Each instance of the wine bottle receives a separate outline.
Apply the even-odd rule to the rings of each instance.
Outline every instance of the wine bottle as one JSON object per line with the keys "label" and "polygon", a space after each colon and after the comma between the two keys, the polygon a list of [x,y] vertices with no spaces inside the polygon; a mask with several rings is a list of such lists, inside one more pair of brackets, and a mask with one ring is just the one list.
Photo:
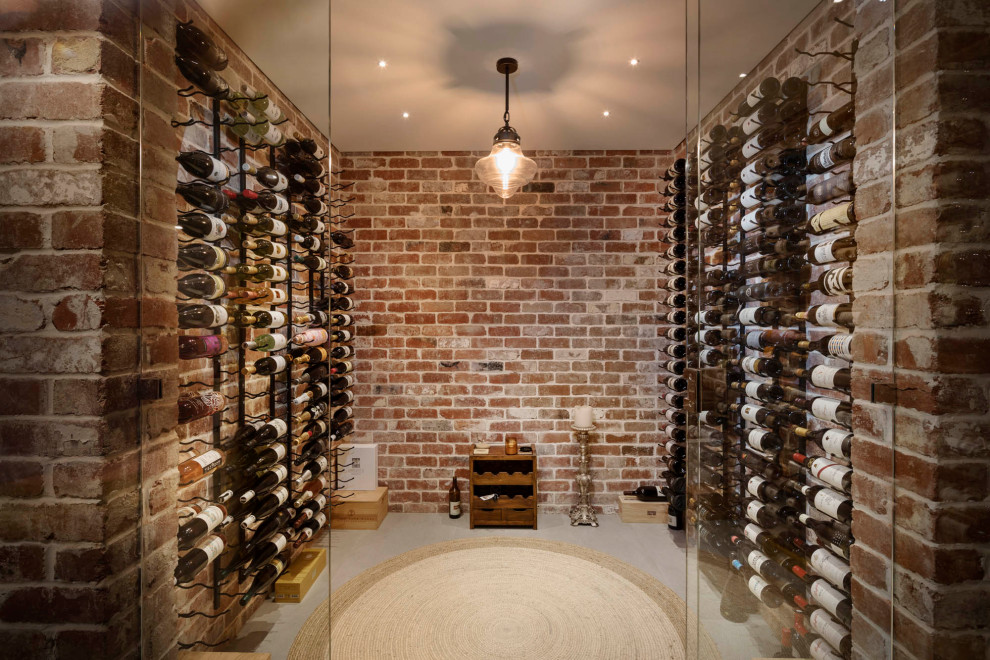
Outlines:
{"label": "wine bottle", "polygon": [[822,204],[828,201],[853,192],[854,186],[851,167],[840,174],[836,174],[820,182],[807,191],[806,197],[806,201],[811,204]]}
{"label": "wine bottle", "polygon": [[249,110],[256,116],[273,123],[279,122],[285,117],[280,108],[273,103],[270,95],[260,94],[246,85],[242,85],[242,90],[245,96],[249,99],[248,104]]}
{"label": "wine bottle", "polygon": [[637,487],[635,490],[627,491],[623,491],[623,495],[636,497],[639,501],[656,502],[667,501],[666,497],[657,486],[646,485]]}
{"label": "wine bottle", "polygon": [[217,559],[225,548],[225,541],[221,536],[211,535],[198,545],[179,558],[177,565],[174,571],[174,585],[190,583],[208,565]]}
{"label": "wine bottle", "polygon": [[196,304],[179,304],[178,309],[178,321],[179,327],[184,329],[197,328],[210,328],[222,326],[228,322],[228,312],[224,307],[216,305]]}
{"label": "wine bottle", "polygon": [[266,212],[279,215],[289,212],[289,203],[285,197],[266,189],[258,191],[246,190],[242,191],[239,195],[228,190],[224,191],[230,199],[235,200],[248,212]]}
{"label": "wine bottle", "polygon": [[209,357],[214,357],[225,353],[229,348],[227,340],[223,335],[205,335],[203,336],[178,336],[179,358],[184,360],[199,359]]}
{"label": "wine bottle", "polygon": [[663,335],[668,339],[674,341],[681,342],[686,339],[686,328],[680,326],[676,327],[668,328]]}
{"label": "wine bottle", "polygon": [[852,127],[855,115],[854,103],[850,101],[831,113],[830,113],[814,124],[809,131],[808,141],[813,144],[823,142],[833,135],[840,133]]}
{"label": "wine bottle", "polygon": [[244,568],[255,571],[270,563],[279,554],[284,551],[288,544],[288,536],[284,533],[277,533],[272,537],[259,545],[252,554],[249,559],[249,564]]}
{"label": "wine bottle", "polygon": [[219,469],[224,463],[226,458],[225,454],[222,450],[212,449],[180,463],[178,467],[179,475],[179,485],[187,485],[204,478]]}
{"label": "wine bottle", "polygon": [[838,456],[847,460],[851,459],[851,448],[853,437],[853,432],[843,429],[828,428],[816,430],[807,435],[806,439],[814,442],[827,453],[834,456]]}
{"label": "wine bottle", "polygon": [[783,598],[779,591],[765,580],[748,566],[744,565],[738,558],[733,558],[730,562],[730,566],[735,570],[743,575],[749,589],[762,603],[768,607],[773,608],[779,607],[783,602]]}
{"label": "wine bottle", "polygon": [[841,390],[848,391],[851,386],[851,370],[848,368],[842,368],[825,365],[817,365],[809,369],[797,369],[793,372],[796,376],[810,380],[813,385],[820,388]]}
{"label": "wine bottle", "polygon": [[259,569],[255,575],[254,579],[251,586],[245,594],[240,598],[239,603],[242,606],[246,605],[253,596],[261,594],[268,590],[285,570],[285,564],[281,559],[275,558]]}
{"label": "wine bottle", "polygon": [[227,224],[219,218],[199,211],[179,215],[177,219],[178,228],[182,229],[188,236],[212,242],[225,238],[227,234]]}
{"label": "wine bottle", "polygon": [[199,62],[217,71],[225,69],[228,63],[227,54],[214,41],[201,30],[189,22],[177,22],[176,27],[176,51],[183,57]]}
{"label": "wine bottle", "polygon": [[212,214],[221,213],[228,208],[228,197],[224,193],[231,193],[225,189],[223,193],[216,186],[206,183],[196,181],[177,184],[176,191],[189,204],[201,210]]}
{"label": "wine bottle", "polygon": [[177,288],[180,293],[190,298],[200,298],[208,300],[212,300],[223,297],[226,292],[226,284],[223,279],[215,275],[208,273],[193,273],[180,278],[177,283]]}
{"label": "wine bottle", "polygon": [[284,236],[288,233],[288,226],[280,220],[267,216],[263,216],[257,217],[250,214],[245,214],[245,218],[252,219],[246,224],[250,229],[250,233],[255,236],[262,235],[266,235],[279,237]]}
{"label": "wine bottle", "polygon": [[820,511],[840,522],[848,524],[851,520],[853,507],[851,498],[823,486],[811,486],[797,483],[792,481],[791,486],[796,490],[804,494],[810,504]]}
{"label": "wine bottle", "polygon": [[747,373],[776,378],[781,375],[783,371],[783,367],[780,361],[773,358],[768,358],[745,356],[739,359],[727,360],[728,364],[741,369]]}
{"label": "wine bottle", "polygon": [[228,256],[226,252],[218,247],[201,243],[191,243],[191,244],[179,246],[177,258],[178,264],[182,269],[202,269],[210,271],[219,270],[227,266]]}
{"label": "wine bottle", "polygon": [[798,518],[799,522],[809,529],[813,531],[833,547],[840,551],[843,555],[848,557],[849,551],[849,547],[853,541],[851,537],[848,533],[836,528],[832,523],[817,519],[805,514],[799,514]]}
{"label": "wine bottle", "polygon": [[809,262],[816,265],[820,265],[840,261],[855,261],[857,254],[856,242],[854,238],[850,236],[846,236],[829,240],[821,243],[817,245],[807,253],[807,258]]}
{"label": "wine bottle", "polygon": [[249,239],[242,241],[242,246],[246,248],[250,251],[250,256],[254,259],[268,258],[271,259],[285,259],[288,253],[286,246],[281,244],[264,239],[254,240]]}
{"label": "wine bottle", "polygon": [[218,527],[227,517],[227,511],[222,505],[214,504],[207,507],[180,527],[178,533],[178,549],[182,551],[190,549],[204,537]]}
{"label": "wine bottle", "polygon": [[241,527],[248,528],[255,524],[258,520],[262,520],[268,517],[285,504],[289,496],[288,488],[279,484],[286,478],[288,472],[285,465],[276,465],[265,472],[254,485],[251,489],[242,494],[241,499],[245,501],[255,498],[256,505],[252,513],[244,518],[241,523]]}
{"label": "wine bottle", "polygon": [[852,469],[823,457],[811,457],[798,453],[793,453],[791,459],[808,469],[814,477],[836,488],[849,493],[852,483]]}
{"label": "wine bottle", "polygon": [[449,518],[454,519],[460,518],[462,514],[461,499],[461,493],[457,482],[457,478],[455,475],[452,479],[451,485],[448,491],[448,514]]}
{"label": "wine bottle", "polygon": [[827,614],[824,608],[812,606],[803,609],[803,614],[808,617],[809,623],[813,630],[822,637],[812,642],[812,645],[823,640],[828,643],[831,647],[840,651],[842,656],[835,654],[831,648],[808,649],[816,660],[823,658],[827,660],[833,658],[837,660],[841,657],[848,657],[852,648],[852,637],[849,629],[840,624]]}
{"label": "wine bottle", "polygon": [[833,143],[817,152],[808,162],[807,171],[813,174],[821,174],[828,171],[837,165],[847,162],[853,159],[856,153],[855,140],[852,135],[837,142]]}
{"label": "wine bottle", "polygon": [[[250,539],[246,540],[242,547],[242,551],[249,553],[253,549],[270,539],[277,533],[286,528],[289,524],[295,512],[293,508],[289,506],[282,506],[273,512],[273,514],[257,516],[257,519],[261,520]],[[270,498],[274,496],[274,494],[267,496]],[[276,497],[276,501],[282,498]]]}
{"label": "wine bottle", "polygon": [[226,405],[226,399],[220,392],[212,390],[204,390],[196,393],[188,392],[178,395],[178,423],[183,424],[212,415],[222,410]]}
{"label": "wine bottle", "polygon": [[213,69],[195,60],[176,54],[174,59],[180,73],[203,92],[207,95],[221,100],[227,98],[230,92],[229,84]]}
{"label": "wine bottle", "polygon": [[795,318],[802,321],[807,321],[823,327],[843,327],[852,329],[854,325],[852,315],[852,307],[851,303],[836,303],[812,306],[807,312],[799,312],[793,315]]}
{"label": "wine bottle", "polygon": [[802,284],[802,289],[806,291],[819,291],[829,295],[844,295],[852,293],[853,277],[853,269],[847,265],[839,268],[828,270],[821,274],[819,278],[812,282],[807,282]]}
{"label": "wine bottle", "polygon": [[320,456],[304,465],[302,472],[293,480],[297,487],[323,473],[327,468],[328,464],[328,460],[326,456]]}
{"label": "wine bottle", "polygon": [[848,626],[851,622],[852,606],[849,596],[836,589],[826,579],[815,579],[811,585],[809,591],[814,600],[842,622]]}
{"label": "wine bottle", "polygon": [[228,166],[222,161],[203,151],[181,152],[176,159],[185,170],[194,176],[215,183],[223,183],[229,180],[231,172]]}
{"label": "wine bottle", "polygon": [[300,529],[299,535],[294,543],[294,547],[298,547],[312,539],[315,534],[326,524],[326,514],[320,511],[310,520],[303,523]]}
{"label": "wine bottle", "polygon": [[686,356],[687,350],[683,344],[675,343],[667,345],[662,349],[664,353],[674,358],[682,359]]}
{"label": "wine bottle", "polygon": [[676,392],[683,392],[687,390],[688,384],[686,379],[680,376],[670,376],[665,379],[664,383],[668,388],[673,390]]}
{"label": "wine bottle", "polygon": [[242,347],[246,349],[267,352],[277,351],[286,347],[288,343],[286,336],[278,334],[263,334],[257,336],[252,340],[243,343]]}

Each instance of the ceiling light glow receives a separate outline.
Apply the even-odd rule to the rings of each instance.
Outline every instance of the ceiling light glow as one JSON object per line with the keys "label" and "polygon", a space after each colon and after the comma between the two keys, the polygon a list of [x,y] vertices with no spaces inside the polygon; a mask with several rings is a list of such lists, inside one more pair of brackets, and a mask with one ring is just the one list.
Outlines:
{"label": "ceiling light glow", "polygon": [[387,61],[383,60],[379,60],[378,63],[378,67],[382,69],[386,68],[387,66]]}
{"label": "ceiling light glow", "polygon": [[605,116],[606,118],[610,116],[610,112],[607,110],[606,110],[602,113],[604,118]]}
{"label": "ceiling light glow", "polygon": [[410,115],[409,114],[408,112],[404,112],[403,111],[402,116],[404,119],[408,119]]}
{"label": "ceiling light glow", "polygon": [[747,77],[747,74],[745,73],[740,73],[739,76],[741,78],[743,78]]}
{"label": "ceiling light glow", "polygon": [[640,63],[639,62],[638,58],[632,58],[631,60],[630,58],[629,64],[632,66],[636,66]]}

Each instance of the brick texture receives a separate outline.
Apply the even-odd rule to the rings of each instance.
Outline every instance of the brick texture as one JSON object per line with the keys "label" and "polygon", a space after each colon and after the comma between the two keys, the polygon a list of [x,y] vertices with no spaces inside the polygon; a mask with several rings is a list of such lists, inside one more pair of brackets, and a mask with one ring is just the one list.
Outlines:
{"label": "brick texture", "polygon": [[429,513],[444,510],[451,476],[466,478],[471,442],[502,443],[508,435],[535,445],[539,458],[540,510],[562,512],[574,503],[577,445],[569,428],[572,407],[588,403],[604,413],[592,445],[593,502],[603,510],[614,511],[619,491],[656,479],[656,310],[658,180],[673,158],[668,151],[569,151],[532,153],[541,170],[535,182],[504,203],[478,180],[472,171],[480,152],[343,153],[341,181],[352,183],[355,237],[357,323],[355,407],[356,441],[379,444],[379,482],[389,486],[392,510]]}

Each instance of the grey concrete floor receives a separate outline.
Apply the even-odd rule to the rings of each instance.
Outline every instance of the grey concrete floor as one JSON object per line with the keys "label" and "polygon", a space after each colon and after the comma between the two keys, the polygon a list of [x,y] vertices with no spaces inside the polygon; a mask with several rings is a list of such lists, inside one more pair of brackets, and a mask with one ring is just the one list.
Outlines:
{"label": "grey concrete floor", "polygon": [[[365,570],[402,553],[433,543],[478,536],[513,536],[567,542],[608,554],[654,576],[683,598],[688,587],[684,532],[672,532],[664,525],[622,523],[617,515],[600,515],[598,528],[571,526],[565,514],[540,514],[538,530],[509,528],[478,528],[470,531],[467,515],[453,521],[443,514],[406,514],[390,513],[377,531],[334,530],[318,539],[317,544],[330,548],[328,572],[321,575],[301,604],[277,604],[267,601],[243,628],[238,638],[225,651],[271,652],[272,660],[286,660],[292,641],[310,614],[336,589]],[[720,585],[710,585],[704,580],[692,580],[697,585],[688,600],[693,607],[700,603],[700,621],[718,645],[724,660],[745,660],[771,654],[780,648],[775,636],[764,623],[735,624],[722,619],[718,613]]]}

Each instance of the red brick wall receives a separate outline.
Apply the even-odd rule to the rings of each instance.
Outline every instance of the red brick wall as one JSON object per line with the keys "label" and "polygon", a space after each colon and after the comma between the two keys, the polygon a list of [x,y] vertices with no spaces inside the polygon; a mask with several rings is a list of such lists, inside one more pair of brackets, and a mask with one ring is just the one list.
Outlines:
{"label": "red brick wall", "polygon": [[379,444],[379,482],[389,486],[391,510],[411,512],[443,511],[452,474],[465,478],[471,442],[502,442],[509,434],[536,445],[540,466],[539,483],[541,511],[565,512],[574,502],[577,446],[569,427],[572,407],[587,403],[605,412],[592,444],[593,502],[614,511],[618,491],[657,479],[656,338],[658,179],[673,158],[669,152],[645,151],[536,152],[540,173],[532,187],[504,202],[476,179],[472,170],[480,152],[344,153],[342,182],[353,181],[357,276],[356,441]]}

